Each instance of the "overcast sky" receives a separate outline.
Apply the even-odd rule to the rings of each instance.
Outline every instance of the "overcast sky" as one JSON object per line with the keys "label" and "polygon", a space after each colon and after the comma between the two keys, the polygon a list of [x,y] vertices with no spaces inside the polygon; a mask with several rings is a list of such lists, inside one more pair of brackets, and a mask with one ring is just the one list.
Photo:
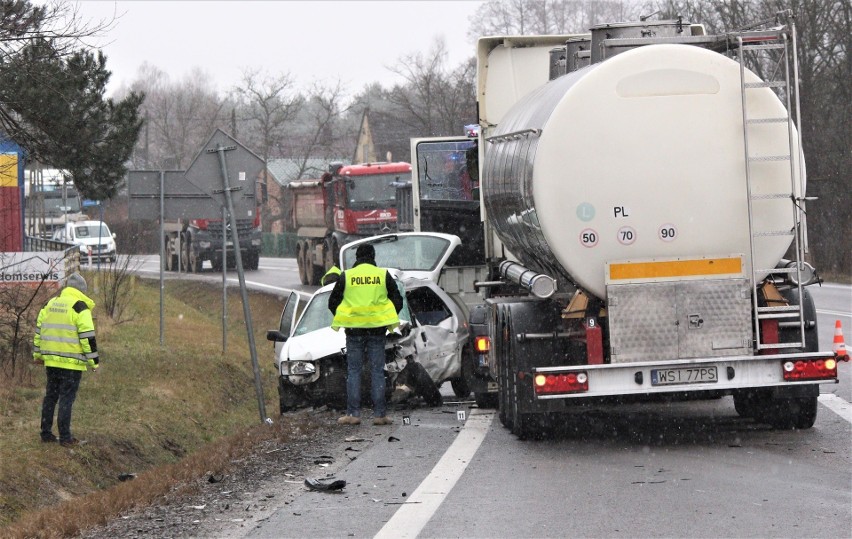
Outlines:
{"label": "overcast sky", "polygon": [[449,51],[448,65],[453,67],[474,54],[475,44],[467,38],[470,17],[483,2],[471,0],[299,1],[246,1],[232,0],[208,1],[132,1],[84,0],[78,3],[82,19],[97,21],[117,18],[114,27],[102,38],[91,43],[99,46],[107,56],[107,67],[113,72],[109,92],[135,79],[140,65],[147,62],[166,72],[172,81],[179,80],[196,66],[206,71],[219,91],[226,91],[239,82],[243,68],[264,69],[273,74],[291,73],[299,86],[305,88],[315,81],[332,82],[338,78],[351,87],[350,96],[376,80],[387,87],[400,79],[385,67],[392,66],[405,54],[430,50],[437,36],[444,36]]}

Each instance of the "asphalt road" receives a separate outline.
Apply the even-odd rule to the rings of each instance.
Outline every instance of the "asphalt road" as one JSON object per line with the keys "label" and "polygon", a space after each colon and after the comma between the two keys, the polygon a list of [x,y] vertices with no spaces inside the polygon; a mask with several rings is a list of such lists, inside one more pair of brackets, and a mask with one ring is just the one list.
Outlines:
{"label": "asphalt road", "polygon": [[[354,460],[337,470],[336,477],[347,481],[347,487],[339,494],[307,491],[251,527],[234,528],[228,537],[822,537],[849,537],[852,529],[852,405],[852,363],[840,364],[841,384],[821,386],[820,409],[815,427],[804,431],[777,431],[737,416],[730,397],[714,400],[603,408],[571,417],[562,429],[546,440],[520,441],[501,426],[494,413],[446,398],[444,407],[395,411],[395,424],[384,430],[365,426],[352,428],[353,436],[369,436]],[[840,319],[847,336],[852,338],[852,287],[831,284],[812,289],[817,306],[821,348],[831,348],[835,321]],[[292,290],[309,295],[315,288],[300,286],[293,259],[262,259],[259,271],[246,273],[247,286],[284,295]],[[208,273],[180,278],[221,279],[221,275]],[[147,260],[142,270],[156,272],[156,258]],[[253,321],[271,327],[276,321]],[[228,282],[238,282],[232,271]],[[411,424],[402,424],[406,414]]]}

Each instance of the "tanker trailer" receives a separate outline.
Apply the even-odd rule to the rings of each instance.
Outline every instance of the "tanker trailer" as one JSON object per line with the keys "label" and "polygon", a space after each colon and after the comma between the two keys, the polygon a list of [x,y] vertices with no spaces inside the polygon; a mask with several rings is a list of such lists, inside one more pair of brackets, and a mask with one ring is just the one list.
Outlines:
{"label": "tanker trailer", "polygon": [[[711,37],[680,20],[596,26],[591,32],[592,63],[548,81],[554,37],[481,38],[478,46],[481,188],[486,223],[498,240],[491,260],[499,259],[499,281],[515,283],[522,294],[491,293],[483,305],[490,348],[481,358],[496,385],[500,420],[517,435],[526,437],[555,422],[575,405],[592,401],[620,402],[679,396],[706,398],[732,395],[737,413],[779,428],[811,428],[816,418],[819,383],[837,383],[837,359],[832,352],[818,351],[815,306],[805,286],[814,282],[813,268],[802,260],[806,251],[804,165],[796,123],[795,30],[790,23]],[[737,59],[752,53],[775,52],[782,81],[762,80]]]}

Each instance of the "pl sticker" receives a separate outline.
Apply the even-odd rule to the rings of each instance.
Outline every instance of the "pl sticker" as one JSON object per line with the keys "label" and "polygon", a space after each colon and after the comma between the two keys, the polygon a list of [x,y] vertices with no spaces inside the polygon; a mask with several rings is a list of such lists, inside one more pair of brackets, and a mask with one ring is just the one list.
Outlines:
{"label": "pl sticker", "polygon": [[591,221],[595,215],[595,208],[589,203],[584,202],[578,205],[576,209],[576,214],[578,218],[582,221],[587,222]]}

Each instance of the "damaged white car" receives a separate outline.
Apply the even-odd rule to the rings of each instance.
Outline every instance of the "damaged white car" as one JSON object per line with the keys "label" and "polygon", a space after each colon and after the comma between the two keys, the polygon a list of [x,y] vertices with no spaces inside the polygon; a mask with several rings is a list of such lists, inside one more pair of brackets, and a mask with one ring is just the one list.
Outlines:
{"label": "damaged white car", "polygon": [[[389,269],[406,299],[400,315],[401,327],[388,335],[385,366],[387,397],[392,402],[397,402],[418,394],[432,407],[442,402],[439,386],[449,380],[457,397],[465,399],[470,393],[461,371],[461,358],[466,351],[469,334],[463,311],[437,283],[442,268],[461,240],[455,235],[432,233],[398,233],[372,237],[345,245],[340,252],[340,266],[344,271],[354,265],[356,247],[363,243],[372,243],[376,252],[376,266]],[[314,293],[300,313],[298,293],[291,293],[283,309],[278,330],[267,331],[267,339],[275,343],[275,365],[278,375],[279,401],[281,414],[303,406],[320,406],[345,407],[346,391],[345,332],[331,329],[332,315],[326,304],[334,285],[326,285]],[[369,400],[369,369],[364,369],[362,381],[364,399]]]}

